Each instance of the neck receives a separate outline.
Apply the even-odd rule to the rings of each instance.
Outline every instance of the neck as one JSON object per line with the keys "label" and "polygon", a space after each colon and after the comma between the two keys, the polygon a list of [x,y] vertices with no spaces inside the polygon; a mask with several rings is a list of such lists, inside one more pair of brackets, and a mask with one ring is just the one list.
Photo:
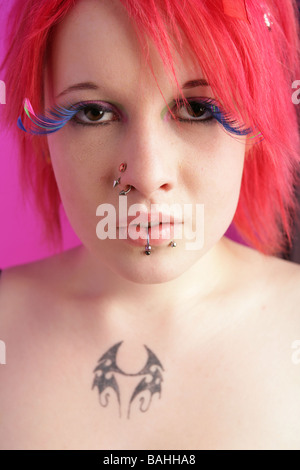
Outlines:
{"label": "neck", "polygon": [[138,311],[144,315],[159,315],[163,312],[185,312],[189,306],[198,304],[210,298],[216,296],[218,292],[222,292],[233,280],[233,259],[231,242],[223,237],[219,242],[182,274],[174,279],[159,283],[140,283],[131,281],[116,273],[98,261],[83,247],[79,247],[73,250],[73,263],[69,264],[76,289],[76,293],[80,292],[83,296],[99,302],[105,300],[110,302],[121,309],[126,305],[126,311],[134,314]]}

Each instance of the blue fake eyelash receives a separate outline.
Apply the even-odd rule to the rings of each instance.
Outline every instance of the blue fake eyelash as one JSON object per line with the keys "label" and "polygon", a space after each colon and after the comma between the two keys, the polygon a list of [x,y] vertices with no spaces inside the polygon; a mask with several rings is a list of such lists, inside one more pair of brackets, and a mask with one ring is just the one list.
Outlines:
{"label": "blue fake eyelash", "polygon": [[[247,136],[253,132],[251,128],[248,128],[234,120],[228,113],[222,112],[220,108],[217,105],[215,101],[209,98],[189,98],[187,100],[189,104],[193,102],[202,105],[207,111],[211,113],[211,117],[221,124],[225,130],[232,134],[240,136]],[[211,119],[189,119],[182,119],[181,121],[192,123],[205,123]],[[185,104],[185,100],[179,100],[177,103],[181,105]]]}
{"label": "blue fake eyelash", "polygon": [[89,105],[91,108],[94,104],[94,107],[98,106],[102,110],[108,112],[113,112],[113,109],[106,107],[95,102],[81,102],[75,105],[71,105],[69,109],[61,106],[55,106],[49,109],[46,115],[36,115],[29,100],[25,98],[24,103],[24,110],[31,122],[30,127],[26,129],[20,116],[17,121],[17,124],[20,129],[26,132],[36,135],[41,135],[50,134],[58,131],[68,123],[80,110],[85,109]]}
{"label": "blue fake eyelash", "polygon": [[[88,106],[98,106],[102,110],[108,112],[113,112],[113,109],[92,101],[88,102],[80,102],[75,105],[71,105],[69,109],[61,106],[55,106],[50,109],[46,115],[36,115],[29,100],[25,98],[24,103],[24,110],[31,122],[30,127],[26,129],[20,116],[17,121],[17,124],[20,129],[31,134],[40,135],[50,134],[58,131],[68,123],[79,111],[84,109]],[[195,102],[204,106],[206,110],[210,112],[212,117],[223,126],[225,130],[232,134],[240,136],[245,136],[252,133],[252,128],[247,128],[231,118],[229,114],[222,112],[213,99],[199,98],[188,98],[188,102]],[[192,123],[204,123],[210,119],[203,120],[199,119],[181,119],[181,121]],[[185,104],[184,100],[177,101],[177,106]]]}

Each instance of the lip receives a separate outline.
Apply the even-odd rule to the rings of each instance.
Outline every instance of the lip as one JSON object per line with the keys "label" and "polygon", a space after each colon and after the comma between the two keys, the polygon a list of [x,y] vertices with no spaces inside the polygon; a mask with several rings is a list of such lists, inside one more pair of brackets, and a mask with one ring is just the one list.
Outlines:
{"label": "lip", "polygon": [[139,230],[136,225],[129,226],[123,227],[118,227],[118,238],[134,246],[146,246],[147,242],[147,236],[149,233],[149,242],[150,246],[160,246],[165,244],[169,242],[174,236],[175,227],[180,224],[168,223],[163,223],[149,228],[143,227],[139,227]]}
{"label": "lip", "polygon": [[139,221],[144,224],[149,223],[156,224],[160,222],[164,224],[172,225],[177,224],[183,224],[182,218],[174,216],[172,214],[160,212],[152,213],[154,212],[140,212],[140,216],[134,215],[136,216],[128,216],[125,221],[120,220],[117,228],[125,228],[131,225],[132,227],[132,222],[138,217]]}
{"label": "lip", "polygon": [[[125,221],[120,220],[118,227],[117,225],[118,234],[118,238],[133,246],[145,246],[147,243],[147,237],[149,233],[149,244],[152,246],[160,246],[165,244],[171,240],[174,236],[175,227],[183,224],[182,219],[166,212],[143,212],[139,211],[139,215],[132,216],[128,216]],[[137,219],[143,225],[138,228],[138,224],[132,224]],[[148,223],[150,226],[146,226]]]}

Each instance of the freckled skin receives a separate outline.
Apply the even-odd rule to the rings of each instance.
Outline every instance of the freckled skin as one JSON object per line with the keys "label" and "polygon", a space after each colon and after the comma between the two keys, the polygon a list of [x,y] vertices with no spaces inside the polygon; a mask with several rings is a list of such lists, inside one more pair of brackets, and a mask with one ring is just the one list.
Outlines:
{"label": "freckled skin", "polygon": [[[69,124],[57,133],[48,136],[51,158],[63,203],[69,218],[79,237],[96,258],[122,277],[138,283],[164,282],[176,278],[184,273],[218,242],[230,224],[238,202],[245,152],[245,138],[230,137],[216,121],[193,124],[181,122],[180,126],[171,119],[162,119],[166,102],[170,103],[177,95],[176,88],[167,75],[157,51],[150,42],[149,46],[155,75],[162,91],[162,95],[144,59],[133,29],[119,4],[106,2],[88,1],[77,4],[62,25],[58,27],[54,39],[51,65],[54,97],[73,84],[89,81],[98,85],[102,89],[73,91],[57,100],[59,105],[64,105],[66,101],[74,104],[83,100],[99,100],[109,103],[120,103],[128,119],[113,122],[105,126],[91,127]],[[188,252],[185,248],[185,240],[178,241],[175,255],[166,243],[149,256],[141,257],[142,250],[118,240],[105,240],[100,242],[95,235],[96,220],[95,213],[98,204],[109,203],[118,208],[118,192],[112,190],[112,183],[118,175],[117,170],[121,162],[126,162],[128,167],[122,178],[122,186],[131,185],[132,189],[127,196],[128,204],[142,203],[149,207],[153,203],[179,204],[183,208],[184,204],[204,204],[205,213],[204,234],[204,247],[200,250]],[[177,61],[176,71],[179,83],[203,77],[200,67],[195,67],[190,59],[181,60],[173,51]],[[186,98],[195,97],[213,98],[210,87],[199,87],[184,91]],[[48,83],[49,69],[45,75],[46,87],[46,108],[52,104]],[[186,117],[182,108],[179,117]],[[108,115],[104,118],[108,121],[113,117]]]}

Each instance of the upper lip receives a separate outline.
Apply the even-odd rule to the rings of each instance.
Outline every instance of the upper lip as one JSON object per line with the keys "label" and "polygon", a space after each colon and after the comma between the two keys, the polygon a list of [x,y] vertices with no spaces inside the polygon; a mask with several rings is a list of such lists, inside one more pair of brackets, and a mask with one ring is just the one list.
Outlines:
{"label": "upper lip", "polygon": [[131,222],[138,218],[142,224],[146,224],[148,220],[148,226],[153,224],[157,224],[161,222],[163,223],[178,224],[182,223],[182,218],[163,212],[159,212],[155,213],[151,212],[141,212],[134,216],[127,216],[127,220],[120,220],[118,227],[120,228],[130,226]]}

